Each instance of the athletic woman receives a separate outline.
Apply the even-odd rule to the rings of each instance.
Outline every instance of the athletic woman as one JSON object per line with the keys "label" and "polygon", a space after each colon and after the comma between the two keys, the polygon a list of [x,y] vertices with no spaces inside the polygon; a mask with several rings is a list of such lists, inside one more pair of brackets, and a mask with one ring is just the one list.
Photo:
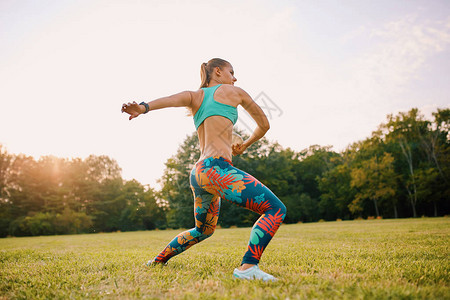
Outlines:
{"label": "athletic woman", "polygon": [[[243,89],[233,86],[236,81],[232,65],[228,62],[219,58],[215,58],[201,65],[201,88],[196,91],[186,91],[170,96],[157,99],[148,103],[142,102],[138,104],[134,102],[123,104],[122,111],[128,113],[130,120],[150,111],[170,107],[187,107],[192,113],[199,140],[201,155],[190,174],[190,184],[194,198],[195,227],[177,235],[148,265],[165,263],[171,258],[212,235],[215,230],[218,219],[221,198],[227,200],[234,204],[251,210],[261,215],[252,228],[248,247],[240,266],[234,270],[233,276],[242,279],[260,279],[266,281],[274,281],[275,277],[260,270],[258,266],[262,253],[276,232],[286,215],[286,209],[283,203],[264,185],[252,176],[232,165],[232,155],[240,155],[250,146],[265,135],[270,126],[267,118],[263,111]],[[239,145],[232,145],[232,129],[238,118],[237,108],[238,104],[242,106],[256,122],[257,126],[250,138]]]}

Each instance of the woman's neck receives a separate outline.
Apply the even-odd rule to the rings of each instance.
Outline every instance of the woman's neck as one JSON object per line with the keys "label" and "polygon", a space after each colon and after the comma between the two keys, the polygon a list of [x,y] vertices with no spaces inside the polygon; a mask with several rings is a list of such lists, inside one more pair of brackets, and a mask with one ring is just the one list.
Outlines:
{"label": "woman's neck", "polygon": [[212,78],[209,83],[208,86],[209,87],[215,86],[219,84],[223,84],[223,82],[222,82],[218,79]]}

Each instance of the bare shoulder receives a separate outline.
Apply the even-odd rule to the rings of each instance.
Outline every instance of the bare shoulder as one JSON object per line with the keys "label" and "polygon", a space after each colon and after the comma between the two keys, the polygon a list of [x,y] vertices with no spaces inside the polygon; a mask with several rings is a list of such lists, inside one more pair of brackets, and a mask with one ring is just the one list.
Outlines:
{"label": "bare shoulder", "polygon": [[243,104],[247,102],[252,100],[248,93],[243,89],[234,85],[224,84],[223,87],[224,91],[228,96],[228,97],[232,98],[237,102],[240,104]]}
{"label": "bare shoulder", "polygon": [[226,92],[230,93],[234,93],[240,95],[244,93],[246,93],[242,88],[229,84],[222,84],[222,89]]}

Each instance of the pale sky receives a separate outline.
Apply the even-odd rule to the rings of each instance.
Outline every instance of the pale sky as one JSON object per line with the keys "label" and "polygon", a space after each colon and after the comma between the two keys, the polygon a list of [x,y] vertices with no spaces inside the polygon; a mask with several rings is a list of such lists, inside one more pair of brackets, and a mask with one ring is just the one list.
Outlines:
{"label": "pale sky", "polygon": [[[200,84],[200,64],[214,57],[224,58],[233,64],[237,83],[262,105],[263,101],[272,126],[266,138],[298,151],[315,144],[333,146],[334,151],[341,151],[351,143],[368,137],[389,114],[417,107],[428,116],[438,108],[450,108],[450,1],[410,0],[287,1],[209,0],[188,1],[88,0],[81,1],[61,0],[0,0],[0,142],[10,153],[31,155],[37,159],[43,155],[84,158],[91,154],[110,156],[118,161],[125,179],[134,179],[158,189],[157,180],[162,177],[165,161],[175,154],[183,140],[196,129],[185,109],[177,108],[155,111],[131,121],[120,110],[122,102],[147,101],[186,90],[196,90]],[[238,127],[247,131],[253,124],[241,109]]]}

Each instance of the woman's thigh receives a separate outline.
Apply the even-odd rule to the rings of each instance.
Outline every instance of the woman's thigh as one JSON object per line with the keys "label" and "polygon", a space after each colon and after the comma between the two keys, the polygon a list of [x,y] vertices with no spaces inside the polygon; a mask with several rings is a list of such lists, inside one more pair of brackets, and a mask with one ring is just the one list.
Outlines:
{"label": "woman's thigh", "polygon": [[197,181],[195,179],[195,167],[191,173],[191,177],[190,181],[191,187],[193,193],[194,201],[194,207],[195,225],[198,230],[204,234],[211,235],[214,231],[216,227],[217,222],[220,209],[220,200],[219,196],[210,193],[198,185]]}
{"label": "woman's thigh", "polygon": [[246,172],[235,167],[228,162],[220,159],[207,159],[197,164],[195,175],[195,180],[200,188],[211,194],[216,195],[231,202],[236,205],[250,209],[261,214],[269,210],[284,207],[282,203],[271,190],[254,177]]}

